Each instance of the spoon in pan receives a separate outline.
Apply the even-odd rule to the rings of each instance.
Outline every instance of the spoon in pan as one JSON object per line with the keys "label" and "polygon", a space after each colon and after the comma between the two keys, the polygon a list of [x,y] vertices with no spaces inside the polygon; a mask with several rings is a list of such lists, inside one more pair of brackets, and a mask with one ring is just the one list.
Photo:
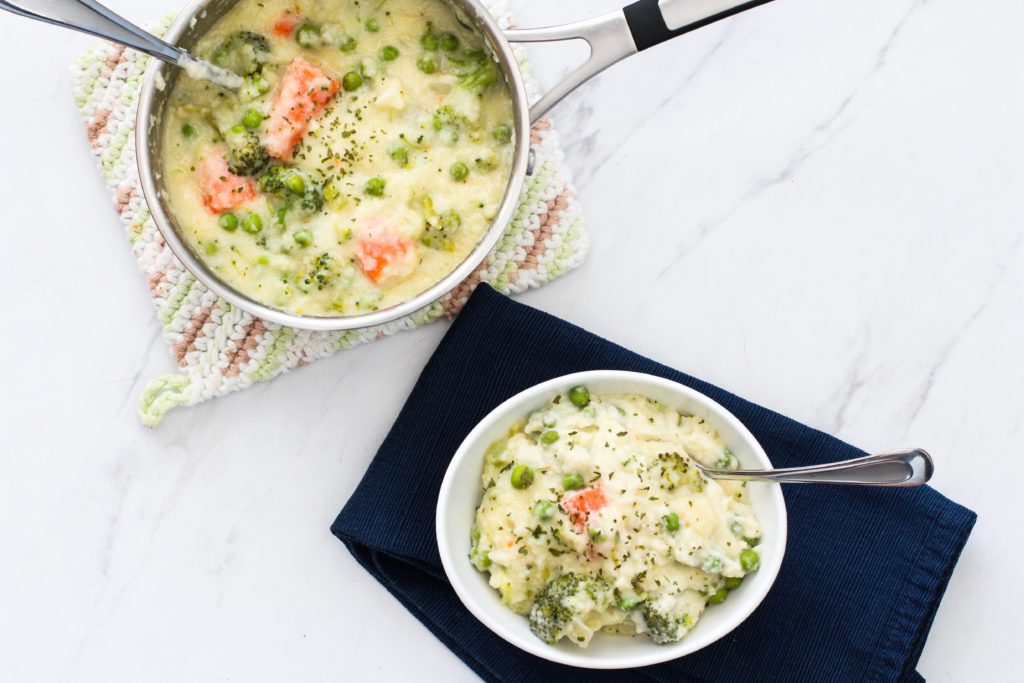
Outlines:
{"label": "spoon in pan", "polygon": [[702,473],[713,479],[740,480],[766,480],[784,483],[819,483],[870,486],[905,487],[922,485],[931,478],[934,468],[931,456],[924,449],[909,449],[832,463],[803,467],[767,470],[736,470],[707,467],[692,459]]}
{"label": "spoon in pan", "polygon": [[124,45],[182,68],[193,78],[206,80],[233,91],[238,91],[244,83],[243,79],[235,73],[216,66],[160,39],[116,14],[94,0],[0,0],[0,8],[22,16],[79,31]]}

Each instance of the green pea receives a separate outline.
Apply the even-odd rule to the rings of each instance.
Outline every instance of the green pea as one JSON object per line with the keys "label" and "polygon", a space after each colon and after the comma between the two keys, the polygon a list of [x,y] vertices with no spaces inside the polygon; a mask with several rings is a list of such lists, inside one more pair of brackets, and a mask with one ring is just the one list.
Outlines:
{"label": "green pea", "polygon": [[563,475],[563,488],[567,490],[574,490],[582,488],[584,484],[584,481],[581,475],[577,474]]}
{"label": "green pea", "polygon": [[477,546],[481,537],[481,534],[477,525],[473,524],[470,531],[471,539],[471,544],[474,548]]}
{"label": "green pea", "polygon": [[350,52],[354,50],[357,45],[357,40],[353,37],[349,36],[343,41],[339,44],[339,49],[344,52]]}
{"label": "green pea", "polygon": [[349,91],[354,91],[363,85],[363,77],[356,71],[350,71],[343,76],[342,83],[344,90]]}
{"label": "green pea", "polygon": [[590,539],[595,543],[600,542],[604,539],[604,535],[603,531],[599,528],[595,527],[587,527],[587,533]]}
{"label": "green pea", "polygon": [[245,127],[240,124],[236,124],[229,129],[231,133],[236,134],[241,134],[245,132]]}
{"label": "green pea", "polygon": [[751,547],[757,546],[760,542],[760,537],[745,537],[745,536],[741,539]]}
{"label": "green pea", "polygon": [[540,438],[540,442],[544,444],[549,445],[553,443],[558,440],[559,436],[558,432],[554,430],[547,430],[541,434]]}
{"label": "green pea", "polygon": [[259,127],[263,120],[263,116],[261,112],[254,108],[248,108],[245,112],[242,118],[242,124],[246,129],[253,130]]}
{"label": "green pea", "polygon": [[247,232],[253,234],[259,233],[263,227],[262,218],[257,214],[250,214],[243,219],[242,218],[241,225],[242,229]]}
{"label": "green pea", "polygon": [[529,487],[534,481],[534,471],[526,465],[519,465],[513,469],[511,476],[511,482],[513,487],[517,489],[524,489]]}
{"label": "green pea", "polygon": [[197,132],[196,127],[191,123],[184,123],[181,127],[181,134],[186,138],[190,138],[195,136]]}
{"label": "green pea", "polygon": [[295,194],[300,195],[304,193],[306,189],[306,185],[303,176],[297,173],[294,173],[286,178],[284,182],[286,188],[291,192]]}
{"label": "green pea", "polygon": [[493,132],[493,136],[495,140],[502,144],[507,144],[511,141],[512,135],[512,128],[504,124],[496,126]]}
{"label": "green pea", "polygon": [[312,232],[307,228],[303,228],[293,233],[293,238],[296,244],[301,247],[306,247],[312,244],[313,238]]}
{"label": "green pea", "polygon": [[399,55],[399,51],[397,47],[390,45],[386,45],[381,49],[380,56],[382,60],[387,61],[394,61]]}
{"label": "green pea", "polygon": [[449,171],[452,178],[458,182],[464,181],[468,175],[469,170],[466,164],[460,161],[457,161],[451,165]]}
{"label": "green pea", "polygon": [[569,397],[571,402],[578,407],[582,408],[587,406],[590,402],[590,397],[589,390],[584,386],[578,386],[571,389],[569,393]]}
{"label": "green pea", "polygon": [[743,581],[743,577],[725,577],[725,587],[729,590],[733,590],[737,588],[741,585]]}
{"label": "green pea", "polygon": [[295,35],[296,41],[303,47],[310,48],[316,45],[319,41],[319,29],[315,26],[311,24],[303,24],[297,31]]}
{"label": "green pea", "polygon": [[447,52],[453,52],[459,47],[459,40],[454,34],[446,33],[440,38],[440,46],[442,51]]}
{"label": "green pea", "polygon": [[408,148],[405,144],[399,143],[392,146],[388,149],[388,154],[390,158],[401,165],[405,165],[408,161]]}
{"label": "green pea", "polygon": [[670,532],[675,532],[679,530],[680,526],[680,520],[678,514],[674,512],[672,512],[662,518],[666,530]]}
{"label": "green pea", "polygon": [[726,599],[728,592],[725,588],[722,588],[717,591],[709,596],[708,597],[708,602],[715,604],[723,602]]}
{"label": "green pea", "polygon": [[372,32],[377,32],[381,29],[377,20],[371,17],[365,24],[367,31]]}
{"label": "green pea", "polygon": [[233,213],[228,212],[221,214],[217,222],[221,228],[227,231],[232,232],[238,228],[239,224],[239,218]]}
{"label": "green pea", "polygon": [[433,34],[427,33],[421,37],[420,42],[424,50],[431,51],[437,50],[439,45],[437,37]]}
{"label": "green pea", "polygon": [[382,177],[377,176],[368,180],[365,186],[365,193],[374,196],[383,196],[386,182]]}
{"label": "green pea", "polygon": [[553,517],[555,508],[551,502],[546,500],[539,500],[533,506],[532,511],[535,518],[541,521],[545,521],[549,520]]}
{"label": "green pea", "polygon": [[422,72],[426,74],[433,74],[436,70],[436,63],[432,55],[427,54],[420,57],[417,61],[417,68]]}
{"label": "green pea", "polygon": [[748,549],[740,552],[740,565],[745,572],[751,572],[757,570],[760,565],[760,559],[758,553],[755,551]]}

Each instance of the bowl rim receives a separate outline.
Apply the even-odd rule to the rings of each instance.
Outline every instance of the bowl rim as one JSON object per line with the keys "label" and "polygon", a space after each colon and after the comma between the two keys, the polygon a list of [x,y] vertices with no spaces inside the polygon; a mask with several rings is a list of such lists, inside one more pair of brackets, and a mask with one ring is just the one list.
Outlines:
{"label": "bowl rim", "polygon": [[[502,199],[494,218],[471,252],[441,279],[417,294],[388,308],[350,316],[316,316],[296,313],[264,304],[245,294],[217,276],[193,250],[176,226],[162,197],[156,178],[163,173],[159,158],[152,153],[151,138],[158,146],[161,129],[157,120],[165,105],[156,103],[159,82],[167,80],[164,76],[172,66],[158,59],[151,59],[144,73],[139,95],[134,134],[136,158],[142,192],[154,224],[172,253],[191,275],[217,295],[243,311],[266,321],[298,329],[317,331],[360,330],[398,321],[407,316],[425,311],[471,276],[491,253],[514,220],[530,164],[530,137],[529,102],[522,74],[511,45],[494,18],[479,0],[444,0],[454,11],[458,8],[472,13],[478,31],[489,43],[503,73],[512,104],[512,116],[516,131],[516,147]],[[190,0],[170,24],[163,37],[176,46],[192,27],[195,20],[205,15],[211,5],[219,4],[218,0]],[[225,2],[228,8],[235,6],[240,0]]]}
{"label": "bowl rim", "polygon": [[[670,645],[659,645],[649,641],[651,647],[636,653],[598,661],[588,657],[585,648],[573,653],[550,646],[535,637],[524,638],[505,628],[499,620],[492,618],[489,608],[479,603],[460,579],[454,563],[462,559],[453,551],[454,545],[448,534],[446,522],[448,502],[453,492],[456,475],[462,464],[475,453],[476,442],[496,423],[529,402],[544,395],[597,380],[631,382],[660,387],[695,401],[715,414],[715,418],[726,422],[750,448],[754,456],[767,467],[771,467],[770,460],[757,440],[736,416],[706,395],[681,383],[651,374],[617,370],[591,370],[559,376],[532,386],[505,400],[480,420],[463,440],[451,459],[441,484],[435,514],[436,537],[440,559],[446,576],[464,606],[485,626],[501,638],[525,651],[547,660],[578,667],[596,669],[620,669],[651,665],[676,659],[706,647],[734,630],[754,612],[768,594],[776,579],[785,554],[788,529],[787,511],[779,483],[765,482],[772,503],[771,508],[757,510],[758,516],[774,515],[779,530],[769,542],[776,551],[770,563],[763,563],[758,570],[759,576],[768,576],[756,593],[747,595],[742,605],[728,621],[719,625],[715,631],[702,633],[700,639],[692,639],[689,635]],[[500,609],[513,613],[496,602]]]}

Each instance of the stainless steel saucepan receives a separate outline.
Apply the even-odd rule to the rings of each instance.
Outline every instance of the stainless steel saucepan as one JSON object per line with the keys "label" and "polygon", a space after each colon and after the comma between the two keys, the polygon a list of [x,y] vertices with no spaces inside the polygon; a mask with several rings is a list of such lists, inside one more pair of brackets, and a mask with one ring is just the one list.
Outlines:
{"label": "stainless steel saucepan", "polygon": [[[392,321],[432,304],[463,281],[492,250],[510,222],[526,176],[532,171],[529,150],[529,126],[541,118],[551,107],[586,80],[624,58],[689,31],[765,3],[770,0],[641,0],[620,10],[593,19],[556,27],[502,31],[479,0],[445,0],[462,24],[475,28],[486,40],[498,62],[512,99],[516,146],[510,177],[496,217],[473,251],[446,277],[415,297],[389,308],[350,317],[320,317],[296,314],[272,308],[254,300],[225,283],[193,253],[168,209],[161,165],[161,121],[169,93],[181,70],[155,59],[148,68],[140,96],[136,129],[137,159],[143,189],[154,221],[172,251],[198,280],[232,304],[266,320],[293,327],[316,330],[338,330],[362,328]],[[592,50],[588,60],[531,107],[527,99],[523,79],[512,51],[511,43],[558,41],[584,39]],[[167,41],[190,51],[202,35],[235,4],[237,0],[193,0],[177,17],[164,37]]]}

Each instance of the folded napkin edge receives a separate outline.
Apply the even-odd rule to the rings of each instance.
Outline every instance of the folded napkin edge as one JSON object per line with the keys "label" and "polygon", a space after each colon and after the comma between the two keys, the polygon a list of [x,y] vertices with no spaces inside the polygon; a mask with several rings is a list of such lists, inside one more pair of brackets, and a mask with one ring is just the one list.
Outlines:
{"label": "folded napkin edge", "polygon": [[[827,454],[830,460],[852,457],[864,452],[832,436],[642,356],[547,313],[508,299],[484,285],[475,293],[426,366],[377,455],[392,463],[421,455],[424,428],[436,444],[436,428],[414,424],[436,407],[434,392],[482,395],[494,402],[545,379],[574,371],[604,367],[645,372],[686,384],[712,397],[740,418],[764,445],[778,453],[780,467]],[[846,665],[846,675],[906,683],[922,680],[914,669],[941,597],[976,518],[975,514],[929,488],[908,491],[916,520],[909,520],[917,533],[901,539],[898,498],[871,495],[861,511],[897,531],[884,540],[885,555],[867,551],[875,567],[869,573],[888,572],[887,591],[866,596],[870,602],[851,602],[844,607],[866,610],[866,632],[840,634],[862,643],[856,648],[838,647],[847,653],[832,665]],[[414,555],[420,562],[430,558],[423,545],[433,542],[433,513],[424,509],[417,543],[402,539],[409,535],[382,523],[379,496],[382,483],[361,484],[331,528],[353,552],[377,556],[376,564],[364,564],[407,607],[410,600],[418,606],[410,609],[420,620],[436,618],[439,602],[448,618],[454,613],[439,599],[434,605],[419,588],[400,585],[415,574],[407,561],[389,562]],[[487,680],[501,680],[522,657],[484,636],[478,623],[460,624],[424,622],[446,645],[453,636],[463,645],[452,650]],[[667,680],[677,680],[680,674],[713,680],[724,672],[713,662],[719,655],[703,650],[677,662],[689,660],[685,673],[673,666]],[[466,405],[456,401],[462,412],[449,416],[468,431],[475,419],[479,401]],[[541,681],[547,666],[537,661],[524,675]],[[364,480],[388,474],[390,468],[371,465]],[[452,368],[466,370],[468,359],[476,364],[465,377],[451,377]],[[851,529],[870,539],[879,526]],[[444,469],[442,452],[430,464],[420,460],[421,465]],[[768,646],[774,639],[767,637],[751,642],[750,647]],[[805,499],[816,487],[802,487],[795,499]],[[465,655],[465,649],[487,644],[486,650]],[[788,670],[810,672],[809,661]],[[836,566],[840,576],[850,578],[841,561]],[[431,580],[431,591],[445,584]],[[649,673],[659,681],[661,670]],[[409,439],[419,437],[413,450]],[[816,493],[812,499],[827,503]],[[460,604],[452,593],[448,600]]]}
{"label": "folded napkin edge", "polygon": [[950,505],[935,509],[933,534],[920,553],[914,555],[906,565],[907,571],[906,589],[901,599],[894,600],[890,612],[893,628],[880,631],[873,650],[875,654],[866,672],[864,680],[881,683],[892,679],[886,672],[901,671],[899,680],[915,680],[916,667],[945,590],[976,522],[978,514],[950,500]]}

